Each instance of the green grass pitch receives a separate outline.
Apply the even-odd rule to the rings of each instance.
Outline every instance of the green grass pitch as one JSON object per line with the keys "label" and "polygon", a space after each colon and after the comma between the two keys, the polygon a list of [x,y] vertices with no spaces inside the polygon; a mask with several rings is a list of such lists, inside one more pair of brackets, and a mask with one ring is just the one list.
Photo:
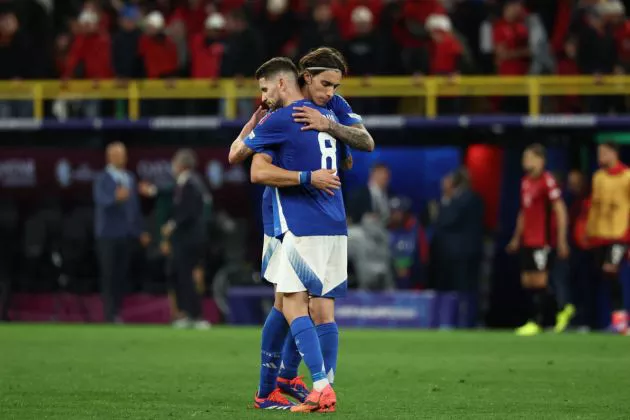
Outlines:
{"label": "green grass pitch", "polygon": [[[630,419],[630,338],[608,335],[547,334],[531,338],[521,338],[502,332],[446,332],[355,330],[344,329],[341,333],[340,360],[335,384],[338,395],[338,412],[326,416],[353,419]],[[166,327],[33,325],[3,324],[0,328],[0,419],[244,419],[292,417],[297,414],[255,410],[251,408],[257,384],[259,349],[259,329],[216,327],[210,331],[176,331]]]}

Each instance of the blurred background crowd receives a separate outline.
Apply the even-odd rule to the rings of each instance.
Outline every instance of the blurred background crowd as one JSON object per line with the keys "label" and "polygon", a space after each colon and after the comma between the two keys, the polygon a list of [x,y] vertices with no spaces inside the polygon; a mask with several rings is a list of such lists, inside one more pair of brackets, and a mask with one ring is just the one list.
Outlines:
{"label": "blurred background crowd", "polygon": [[[372,75],[416,75],[420,83],[423,75],[493,74],[506,75],[546,74],[599,76],[625,73],[630,63],[630,25],[626,18],[627,0],[342,0],[128,0],[72,0],[61,2],[45,0],[4,1],[0,2],[0,58],[4,64],[0,70],[0,80],[41,79],[118,79],[122,81],[135,78],[164,79],[186,78],[211,79],[231,77],[241,80],[252,77],[258,63],[269,57],[281,55],[297,58],[317,46],[326,45],[338,48],[347,57],[351,76],[361,76],[368,87]],[[548,104],[553,111],[576,112],[586,109],[593,112],[624,111],[624,98],[603,99],[595,97],[585,103],[573,96]],[[401,109],[390,101],[363,99],[354,104],[357,111],[364,113],[390,113]],[[526,111],[524,100],[502,102],[492,101],[484,106],[494,111]],[[457,100],[441,102],[441,113],[470,110],[476,106]],[[102,108],[92,102],[84,111],[87,116],[116,114],[113,106]],[[149,114],[174,114],[182,111],[164,104],[145,110]],[[29,115],[27,103],[13,111],[16,116]],[[196,109],[205,114],[219,111],[215,105]],[[250,106],[240,110],[243,114],[249,113]]]}

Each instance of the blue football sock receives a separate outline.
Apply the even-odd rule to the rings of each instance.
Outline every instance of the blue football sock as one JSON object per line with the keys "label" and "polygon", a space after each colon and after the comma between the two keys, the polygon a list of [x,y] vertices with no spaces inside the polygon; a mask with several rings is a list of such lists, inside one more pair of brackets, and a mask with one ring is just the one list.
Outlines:
{"label": "blue football sock", "polygon": [[323,358],[319,341],[314,325],[310,317],[304,316],[294,320],[290,327],[298,349],[302,356],[305,363],[310,371],[313,382],[321,381],[327,379],[324,370],[324,365]]}
{"label": "blue football sock", "polygon": [[285,379],[294,379],[298,374],[298,368],[302,358],[295,343],[293,335],[289,332],[286,337],[282,353],[282,360],[278,376]]}
{"label": "blue football sock", "polygon": [[260,378],[258,394],[259,398],[265,398],[277,387],[277,377],[278,371],[281,361],[281,352],[283,344],[288,331],[288,324],[282,313],[273,307],[268,315],[262,330],[261,357],[261,361]]}
{"label": "blue football sock", "polygon": [[320,343],[327,377],[330,383],[333,384],[337,363],[339,339],[339,332],[336,322],[329,323],[318,325],[316,328]]}

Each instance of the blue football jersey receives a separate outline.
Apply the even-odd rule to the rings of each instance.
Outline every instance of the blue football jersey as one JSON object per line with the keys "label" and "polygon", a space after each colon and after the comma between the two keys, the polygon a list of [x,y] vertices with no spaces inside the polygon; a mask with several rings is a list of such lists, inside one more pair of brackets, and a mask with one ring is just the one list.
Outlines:
{"label": "blue football jersey", "polygon": [[[362,120],[361,116],[353,112],[352,108],[348,103],[341,95],[335,94],[325,107],[334,113],[340,123],[347,126],[351,126],[355,124],[361,124]],[[274,236],[273,201],[273,192],[271,187],[265,187],[262,197],[262,217],[264,234],[268,236]],[[351,155],[351,149],[345,144],[338,142],[338,146],[340,149],[340,161],[352,156]],[[275,153],[269,149],[267,152],[275,159]]]}
{"label": "blue football jersey", "polygon": [[[245,144],[256,152],[275,151],[277,166],[293,171],[313,171],[324,168],[337,169],[340,158],[338,142],[330,134],[311,130],[301,131],[302,125],[293,121],[292,113],[294,106],[309,106],[318,110],[328,118],[337,121],[335,114],[330,110],[318,107],[308,100],[300,100],[289,106],[277,110],[264,119],[245,140]],[[346,217],[342,194],[338,189],[333,196],[318,190],[309,184],[279,189],[272,188],[274,236],[279,236],[290,230],[295,236],[343,235],[347,235]]]}
{"label": "blue football jersey", "polygon": [[354,113],[351,107],[345,99],[341,95],[335,94],[332,98],[328,103],[326,107],[330,110],[334,112],[340,124],[347,126],[351,126],[357,124],[362,124],[362,117],[358,114]]}

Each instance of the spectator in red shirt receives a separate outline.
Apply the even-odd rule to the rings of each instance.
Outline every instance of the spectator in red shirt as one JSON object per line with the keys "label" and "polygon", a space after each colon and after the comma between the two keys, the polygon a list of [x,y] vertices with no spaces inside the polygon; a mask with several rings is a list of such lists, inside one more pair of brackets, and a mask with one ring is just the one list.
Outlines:
{"label": "spectator in red shirt", "polygon": [[[452,32],[451,22],[448,16],[442,15],[432,15],[427,19],[426,28],[432,40],[429,47],[430,61],[430,65],[429,70],[431,75],[446,75],[451,77],[455,77],[461,72],[463,57],[463,49],[461,44]],[[458,113],[459,109],[459,98],[440,98],[438,106],[440,114],[451,114]]]}
{"label": "spectator in red shirt", "polygon": [[168,38],[164,32],[164,19],[160,12],[152,12],[147,16],[145,33],[140,39],[138,52],[143,61],[146,77],[150,79],[174,77],[177,75],[178,67],[178,62],[177,49],[174,43]]}
{"label": "spectator in red shirt", "polygon": [[545,170],[546,158],[546,151],[543,145],[535,144],[528,147],[523,154],[523,168],[526,174],[521,181],[521,208],[518,215],[514,235],[507,248],[508,252],[516,252],[521,249],[521,283],[530,295],[531,301],[529,321],[515,332],[519,335],[535,335],[540,333],[548,288],[548,273],[551,267],[553,253],[557,248],[557,257],[563,259],[569,257],[569,250],[567,234],[567,210],[562,198],[562,194],[553,176]]}
{"label": "spectator in red shirt", "polygon": [[[224,51],[226,46],[225,37],[226,20],[221,13],[212,13],[206,20],[205,25],[206,31],[196,35],[193,39],[191,47],[191,77],[197,79],[206,79],[217,80],[221,75],[221,69]],[[215,100],[200,100],[195,102],[195,114],[202,115],[216,114],[218,110],[218,102]]]}
{"label": "spectator in red shirt", "polygon": [[530,59],[530,52],[528,44],[528,31],[527,27],[522,19],[524,11],[520,0],[508,0],[503,9],[503,18],[494,23],[493,28],[493,40],[495,52],[495,59],[497,70],[500,75],[525,75],[529,69]]}
{"label": "spectator in red shirt", "polygon": [[192,63],[191,74],[193,78],[219,79],[220,75],[221,63],[225,46],[224,42],[226,21],[222,14],[217,13],[213,13],[206,19],[205,26],[206,31],[196,35],[193,39],[191,47],[191,55]]}
{"label": "spectator in red shirt", "polygon": [[[63,78],[81,77],[87,79],[92,79],[96,85],[98,80],[113,78],[113,72],[111,58],[111,43],[109,34],[100,32],[98,15],[91,11],[83,11],[78,19],[79,31],[73,40],[64,70]],[[95,100],[87,100],[82,102],[83,116],[87,118],[96,118],[100,116],[101,101]]]}
{"label": "spectator in red shirt", "polygon": [[77,35],[72,43],[65,68],[64,78],[70,78],[78,75],[80,65],[82,69],[80,74],[83,78],[96,80],[112,78],[113,74],[111,63],[111,51],[110,38],[108,34],[99,32],[99,17],[93,12],[85,11],[81,13],[78,20],[81,32]]}
{"label": "spectator in red shirt", "polygon": [[[172,78],[178,75],[178,61],[177,48],[173,41],[164,34],[164,19],[160,12],[154,11],[147,16],[145,23],[145,33],[141,36],[138,48],[138,52],[144,66],[144,72],[147,78],[152,79],[157,79]],[[175,110],[171,105],[171,101],[161,100],[153,100],[151,101],[143,101],[142,106],[144,115],[171,115]],[[170,86],[171,82],[167,80],[167,85]]]}
{"label": "spectator in red shirt", "polygon": [[[493,40],[495,65],[499,75],[514,76],[524,75],[528,72],[530,65],[529,32],[524,20],[525,13],[520,0],[508,0],[503,9],[503,17],[493,24]],[[527,112],[528,107],[527,98],[521,97],[508,97],[498,102],[500,107],[503,111],[517,113],[521,114]]]}
{"label": "spectator in red shirt", "polygon": [[374,25],[378,25],[380,19],[380,15],[383,8],[383,0],[336,0],[332,2],[332,11],[339,26],[342,38],[345,40],[349,40],[356,34],[355,29],[356,28],[352,17],[355,10],[360,7],[368,9],[372,16],[372,21]]}
{"label": "spectator in red shirt", "polygon": [[430,73],[433,75],[455,75],[460,73],[462,65],[463,49],[461,44],[452,32],[451,22],[447,15],[432,15],[427,19],[426,26],[432,41],[430,47],[430,56],[431,60],[430,67]]}

